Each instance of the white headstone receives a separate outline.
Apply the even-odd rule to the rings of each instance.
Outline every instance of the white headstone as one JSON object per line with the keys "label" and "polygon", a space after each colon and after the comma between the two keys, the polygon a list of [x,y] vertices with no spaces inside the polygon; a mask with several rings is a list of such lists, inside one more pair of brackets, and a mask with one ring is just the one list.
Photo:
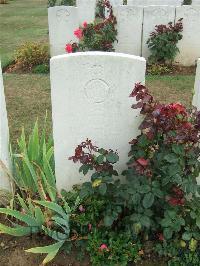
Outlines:
{"label": "white headstone", "polygon": [[176,20],[180,19],[178,18],[183,18],[183,38],[182,40],[178,42],[178,47],[180,51],[180,52],[177,56],[176,61],[180,64],[186,66],[195,65],[196,61],[200,56],[200,6],[192,6],[188,5],[188,6],[177,7],[176,10]]}
{"label": "white headstone", "polygon": [[[123,0],[110,0],[110,3],[113,9],[121,5],[123,5]],[[105,8],[105,16],[106,18],[109,17],[110,11],[109,13],[109,9]]]}
{"label": "white headstone", "polygon": [[96,4],[96,0],[76,0],[76,3],[78,10],[79,24],[81,25],[84,23],[82,22],[92,23],[95,19]]}
{"label": "white headstone", "polygon": [[[8,124],[6,106],[4,92],[3,80],[1,66],[1,61],[0,64],[0,159],[7,168],[10,169],[10,165],[9,148],[9,135]],[[9,190],[11,189],[9,180],[7,175],[5,171],[5,169],[2,169],[2,165],[0,163],[0,189],[4,189]]]}
{"label": "white headstone", "polygon": [[52,108],[55,155],[56,176],[58,189],[69,189],[75,184],[83,182],[88,179],[82,178],[78,171],[79,166],[68,160],[70,156],[74,155],[74,151],[77,145],[88,138],[92,140],[96,146],[119,151],[120,161],[117,168],[120,171],[125,168],[128,160],[128,152],[130,148],[128,141],[138,135],[138,126],[141,121],[139,110],[130,109],[133,102],[129,95],[133,88],[135,83],[140,82],[144,83],[146,62],[144,58],[124,54],[100,52],[85,52],[59,56],[55,57],[51,59],[51,86]]}
{"label": "white headstone", "polygon": [[74,31],[79,27],[78,18],[78,10],[76,7],[66,6],[54,6],[56,7],[52,7],[48,8],[48,16],[49,32],[50,46],[51,56],[59,55],[61,54],[65,54],[65,48],[66,44],[72,42],[76,42],[78,41],[76,37],[75,35],[74,37]]}
{"label": "white headstone", "polygon": [[133,5],[131,6],[135,5],[146,6],[156,5],[160,5],[177,6],[181,6],[182,2],[182,0],[127,0],[127,5]]}
{"label": "white headstone", "polygon": [[143,12],[143,7],[135,6],[132,7],[123,5],[125,6],[121,6],[114,8],[114,12],[116,16],[117,20],[117,29],[118,33],[117,37],[118,41],[115,45],[115,51],[117,52],[121,52],[140,56],[141,54],[141,38],[142,34]]}
{"label": "white headstone", "polygon": [[156,25],[165,24],[165,25],[169,23],[170,22],[174,22],[175,18],[175,7],[171,6],[147,6],[149,7],[144,7],[144,14],[143,31],[143,35],[142,52],[142,56],[146,58],[146,59],[150,56],[150,52],[148,48],[147,41],[149,39],[150,35],[150,33],[154,31]]}
{"label": "white headstone", "polygon": [[200,5],[200,0],[192,0],[192,5]]}
{"label": "white headstone", "polygon": [[197,63],[197,67],[195,81],[194,90],[193,103],[192,101],[193,106],[197,107],[197,108],[200,112],[200,59],[198,59]]}

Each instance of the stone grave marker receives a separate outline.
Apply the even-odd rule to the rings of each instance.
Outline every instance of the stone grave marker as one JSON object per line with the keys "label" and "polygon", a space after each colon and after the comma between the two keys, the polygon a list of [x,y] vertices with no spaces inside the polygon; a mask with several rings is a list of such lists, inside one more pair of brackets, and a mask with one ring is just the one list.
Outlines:
{"label": "stone grave marker", "polygon": [[[110,3],[113,9],[121,5],[123,5],[123,0],[110,0]],[[108,18],[110,13],[108,8],[105,8],[105,17]]]}
{"label": "stone grave marker", "polygon": [[131,55],[117,53],[95,52],[85,52],[53,57],[51,60],[51,90],[52,108],[53,128],[55,151],[55,159],[57,186],[59,190],[63,188],[68,190],[75,184],[87,181],[87,178],[82,176],[78,171],[80,165],[76,165],[67,159],[74,154],[76,146],[88,138],[92,140],[95,145],[108,149],[118,150],[120,161],[117,166],[120,173],[125,167],[128,160],[128,153],[130,149],[129,141],[138,134],[138,127],[141,121],[141,117],[138,110],[132,110],[133,99],[129,97],[130,93],[137,82],[145,82],[145,74],[146,62],[144,58]]}
{"label": "stone grave marker", "polygon": [[76,3],[78,10],[79,24],[81,25],[86,21],[88,23],[94,22],[95,18],[96,0],[76,0]]}
{"label": "stone grave marker", "polygon": [[[9,148],[9,135],[8,122],[7,115],[5,98],[4,91],[3,80],[1,66],[1,61],[0,63],[0,161],[1,159],[0,168],[0,189],[10,190],[11,189],[9,180],[4,168],[5,165],[9,171],[10,167],[10,163]],[[3,162],[3,167],[2,165]]]}
{"label": "stone grave marker", "polygon": [[78,16],[78,10],[76,7],[68,6],[54,6],[56,7],[52,7],[48,8],[48,18],[49,30],[50,48],[51,56],[57,56],[55,55],[65,54],[65,48],[66,44],[72,42],[76,42],[78,41],[76,37],[75,35],[74,37],[74,31],[79,27]]}
{"label": "stone grave marker", "polygon": [[192,101],[193,106],[197,107],[197,108],[200,112],[200,59],[198,59],[197,63],[197,67],[195,81],[194,90],[193,103]]}
{"label": "stone grave marker", "polygon": [[117,52],[121,52],[140,56],[141,54],[142,29],[143,17],[143,7],[137,6],[129,6],[125,5],[123,6],[119,6],[114,8],[114,14],[116,15],[117,21],[117,29],[118,33],[117,37],[118,41],[115,45],[115,51]]}
{"label": "stone grave marker", "polygon": [[138,5],[143,6],[160,5],[177,6],[181,6],[182,2],[182,0],[127,0],[127,5]]}
{"label": "stone grave marker", "polygon": [[188,66],[195,65],[196,61],[200,56],[200,5],[195,6],[189,6],[191,5],[186,6],[176,7],[176,20],[180,19],[178,18],[183,18],[183,39],[178,42],[178,47],[180,52],[177,56],[176,59],[177,63],[182,64],[180,65]]}
{"label": "stone grave marker", "polygon": [[147,41],[151,32],[154,31],[156,25],[165,24],[169,23],[170,22],[174,22],[175,18],[175,7],[171,6],[147,6],[149,7],[144,7],[144,12],[143,31],[142,51],[142,56],[148,59],[150,52],[148,48]]}

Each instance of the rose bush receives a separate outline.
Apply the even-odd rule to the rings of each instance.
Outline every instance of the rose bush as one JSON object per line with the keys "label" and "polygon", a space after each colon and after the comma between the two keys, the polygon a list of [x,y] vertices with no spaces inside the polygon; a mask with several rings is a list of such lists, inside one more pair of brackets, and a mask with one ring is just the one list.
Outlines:
{"label": "rose bush", "polygon": [[103,18],[100,22],[96,20],[94,23],[90,23],[84,22],[83,25],[74,31],[74,35],[78,38],[78,42],[72,43],[67,43],[65,49],[66,52],[69,53],[80,51],[114,51],[114,49],[113,45],[116,40],[117,42],[116,18],[113,14],[112,6],[110,5],[109,1],[104,1],[104,5],[109,9],[110,14],[108,18]]}
{"label": "rose bush", "polygon": [[150,35],[149,39],[147,41],[148,48],[150,49],[151,54],[149,58],[150,63],[158,63],[162,64],[171,63],[174,61],[175,57],[179,51],[177,44],[182,38],[182,34],[183,28],[182,19],[179,19],[178,22],[173,24],[172,22],[168,23],[168,25],[156,25],[155,27],[155,31],[153,31]]}

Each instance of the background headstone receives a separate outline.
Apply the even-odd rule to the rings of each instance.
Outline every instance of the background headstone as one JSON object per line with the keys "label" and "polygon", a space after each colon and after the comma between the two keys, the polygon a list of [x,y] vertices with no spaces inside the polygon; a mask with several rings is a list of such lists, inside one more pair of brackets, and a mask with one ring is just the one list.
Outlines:
{"label": "background headstone", "polygon": [[[7,115],[6,106],[4,92],[3,80],[1,66],[1,61],[0,64],[0,159],[7,168],[10,169],[10,165],[9,146],[9,133]],[[0,189],[4,189],[9,190],[11,189],[9,180],[7,175],[0,165]]]}
{"label": "background headstone", "polygon": [[[197,109],[199,112],[200,110],[200,59],[198,59],[197,63],[196,76],[195,78],[194,93],[192,105],[198,108]],[[200,185],[200,175],[197,179],[198,184]]]}
{"label": "background headstone", "polygon": [[48,18],[49,30],[50,48],[51,56],[59,55],[61,54],[65,54],[65,47],[67,43],[73,42],[77,42],[77,39],[75,35],[74,37],[74,30],[75,30],[79,27],[78,18],[78,10],[76,7],[60,6],[54,6],[56,7],[52,7],[48,8]]}
{"label": "background headstone", "polygon": [[67,159],[74,154],[76,146],[88,138],[92,140],[97,146],[118,151],[120,158],[117,168],[120,172],[125,168],[128,160],[128,153],[130,149],[129,141],[138,134],[138,127],[141,121],[139,110],[132,110],[133,99],[129,96],[136,82],[140,82],[144,83],[145,75],[146,62],[144,58],[124,54],[100,52],[85,52],[59,56],[55,57],[51,59],[51,88],[52,110],[55,156],[56,176],[58,189],[69,189],[75,184],[83,182],[88,178],[82,178],[78,170],[80,166]]}
{"label": "background headstone", "polygon": [[[122,5],[123,5],[123,0],[110,0],[110,3],[113,8],[114,10],[114,8],[119,6]],[[106,18],[109,17],[110,14],[109,9],[105,8],[105,16]]]}
{"label": "background headstone", "polygon": [[143,6],[158,5],[162,5],[177,6],[181,6],[182,2],[182,0],[127,0],[127,5],[139,5]]}
{"label": "background headstone", "polygon": [[92,23],[95,19],[96,1],[97,0],[76,0],[76,3],[78,10],[79,24],[82,25],[82,23],[86,21],[88,23]]}
{"label": "background headstone", "polygon": [[114,8],[114,14],[116,15],[117,21],[117,30],[118,34],[117,36],[118,42],[116,42],[115,47],[115,51],[117,52],[121,52],[140,56],[141,54],[141,43],[143,16],[143,7],[135,6],[127,6],[123,5],[125,6],[121,6]]}
{"label": "background headstone", "polygon": [[192,5],[200,5],[200,0],[192,0]]}
{"label": "background headstone", "polygon": [[198,59],[197,64],[196,74],[195,81],[194,90],[193,103],[192,101],[193,106],[197,107],[197,108],[200,112],[200,59]]}
{"label": "background headstone", "polygon": [[149,7],[144,7],[144,12],[143,31],[142,51],[142,56],[146,58],[147,60],[148,56],[149,58],[150,52],[148,48],[147,41],[149,39],[150,35],[151,32],[154,31],[156,25],[164,24],[168,24],[169,22],[173,22],[174,24],[175,16],[175,7],[171,6],[147,6]]}
{"label": "background headstone", "polygon": [[180,51],[181,52],[177,55],[176,62],[180,64],[186,66],[195,65],[196,61],[200,56],[200,6],[191,6],[190,5],[186,6],[176,7],[176,20],[180,19],[178,18],[183,18],[183,38],[182,40],[178,42],[178,47]]}

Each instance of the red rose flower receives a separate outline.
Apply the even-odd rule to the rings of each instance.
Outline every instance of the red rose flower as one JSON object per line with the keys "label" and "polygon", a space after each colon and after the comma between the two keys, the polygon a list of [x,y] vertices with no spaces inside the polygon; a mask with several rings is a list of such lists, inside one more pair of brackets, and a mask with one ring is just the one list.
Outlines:
{"label": "red rose flower", "polygon": [[183,198],[179,199],[181,198],[170,198],[168,201],[169,204],[173,206],[183,206],[185,202],[185,199]]}

